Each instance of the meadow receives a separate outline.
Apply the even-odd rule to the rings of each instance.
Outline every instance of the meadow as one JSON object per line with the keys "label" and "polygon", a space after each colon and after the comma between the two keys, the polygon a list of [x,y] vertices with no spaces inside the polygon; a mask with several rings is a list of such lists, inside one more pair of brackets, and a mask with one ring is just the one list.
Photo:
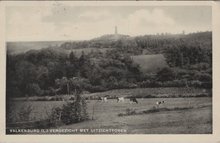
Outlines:
{"label": "meadow", "polygon": [[[212,98],[207,97],[195,98],[146,98],[144,99],[138,98],[138,104],[134,103],[131,104],[128,99],[124,99],[126,101],[117,103],[116,99],[109,99],[106,103],[98,100],[87,100],[87,104],[90,120],[78,123],[67,125],[62,125],[55,128],[62,129],[122,129],[126,130],[126,134],[189,134],[208,133],[212,133]],[[50,114],[52,108],[56,107],[60,107],[67,102],[65,101],[18,101],[15,103],[17,111],[25,106],[31,106],[33,110],[31,113],[30,118],[32,120],[42,120],[47,118]],[[135,115],[125,116],[119,116],[122,112],[123,114],[130,110],[137,112],[147,111],[155,108],[162,109],[175,109],[170,111],[162,110],[158,112]],[[166,102],[157,108],[156,102],[164,100]],[[100,132],[93,132],[94,134],[98,134]],[[84,132],[90,134],[92,132]],[[181,110],[174,110],[176,109],[183,109]]]}

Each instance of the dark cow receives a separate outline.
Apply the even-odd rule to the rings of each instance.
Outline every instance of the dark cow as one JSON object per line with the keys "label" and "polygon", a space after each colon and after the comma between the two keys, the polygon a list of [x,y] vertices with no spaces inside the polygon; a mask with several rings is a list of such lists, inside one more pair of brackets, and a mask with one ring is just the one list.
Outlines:
{"label": "dark cow", "polygon": [[136,98],[135,97],[131,97],[130,100],[130,102],[136,102],[134,103],[138,104],[138,102]]}

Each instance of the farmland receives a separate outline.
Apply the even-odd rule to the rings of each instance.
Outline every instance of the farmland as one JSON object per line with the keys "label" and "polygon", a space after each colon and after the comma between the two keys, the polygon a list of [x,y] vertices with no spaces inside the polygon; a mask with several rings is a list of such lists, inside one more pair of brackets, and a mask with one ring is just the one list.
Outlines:
{"label": "farmland", "polygon": [[[212,133],[212,108],[211,104],[212,102],[212,98],[206,97],[202,97],[200,98],[160,98],[138,99],[139,104],[130,104],[127,99],[122,103],[117,103],[116,100],[112,99],[105,103],[100,101],[94,100],[87,100],[88,110],[90,117],[93,117],[93,120],[83,122],[69,125],[61,126],[57,128],[64,129],[122,129],[126,130],[128,134],[152,134],[156,133],[158,134],[162,133],[169,134],[177,134],[181,133],[185,134],[192,133],[192,134],[199,133]],[[52,108],[62,106],[66,101],[43,101],[39,102],[33,101],[26,102],[22,101],[20,102],[16,102],[17,110],[23,106],[32,105],[33,109],[31,116],[32,119],[39,120],[46,118],[49,115]],[[163,100],[166,102],[160,108],[187,108],[184,110],[163,111],[154,113],[139,115],[125,116],[121,117],[117,115],[121,113],[125,113],[129,109],[135,110],[137,112],[151,109],[156,106],[155,103],[159,100]],[[105,113],[108,112],[108,114]]]}

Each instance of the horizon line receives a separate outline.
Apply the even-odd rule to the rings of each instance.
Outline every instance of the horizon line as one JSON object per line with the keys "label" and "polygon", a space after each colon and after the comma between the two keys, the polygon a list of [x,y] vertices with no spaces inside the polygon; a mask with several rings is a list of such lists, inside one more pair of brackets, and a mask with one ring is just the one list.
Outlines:
{"label": "horizon line", "polygon": [[[104,34],[100,36],[91,38],[89,39],[79,40],[69,39],[63,40],[65,39],[61,40],[29,40],[31,41],[27,40],[28,41],[22,40],[17,41],[15,40],[5,40],[6,44],[8,42],[80,42],[89,41],[94,39],[99,38],[106,35],[116,35],[113,33],[111,34]],[[118,35],[124,35],[132,37],[147,36],[162,36],[175,35],[186,35],[199,33],[208,32],[212,32],[212,30],[197,31],[185,33],[184,29],[182,32],[178,33],[172,33],[164,32],[153,34],[136,35],[130,36],[132,35],[118,33]],[[184,31],[184,34],[183,33]]]}

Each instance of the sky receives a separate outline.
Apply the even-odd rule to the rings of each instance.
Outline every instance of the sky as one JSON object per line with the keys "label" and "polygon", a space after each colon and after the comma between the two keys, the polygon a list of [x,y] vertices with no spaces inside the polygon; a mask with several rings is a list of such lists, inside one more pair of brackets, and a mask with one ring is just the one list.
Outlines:
{"label": "sky", "polygon": [[8,6],[6,9],[6,41],[55,41],[60,40],[87,40],[107,34],[114,34],[114,27],[117,25],[118,33],[133,36],[163,33],[182,33],[183,29],[187,33],[202,31],[212,31],[212,15],[210,6]]}

